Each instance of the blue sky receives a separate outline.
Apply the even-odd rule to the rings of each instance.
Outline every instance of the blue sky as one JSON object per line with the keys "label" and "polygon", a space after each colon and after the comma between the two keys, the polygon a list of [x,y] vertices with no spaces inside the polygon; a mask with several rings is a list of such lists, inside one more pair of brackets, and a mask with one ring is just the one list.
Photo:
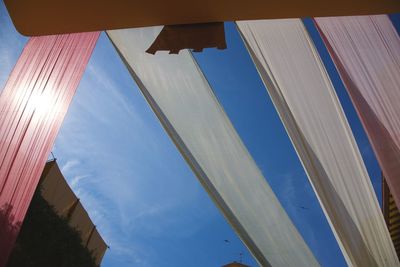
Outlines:
{"label": "blue sky", "polygon": [[[147,104],[106,36],[102,33],[56,141],[53,151],[67,180],[82,202],[110,247],[103,261],[102,267],[143,266],[219,266],[240,258],[238,253],[243,253],[243,262],[256,267],[255,261],[209,198],[164,131]],[[322,266],[345,266],[345,262],[301,165],[279,118],[233,23],[226,23],[228,49],[223,51],[207,49],[202,53],[194,54],[200,65],[238,132],[282,204]],[[366,164],[375,189],[380,199],[380,171],[360,123],[330,59],[310,20],[305,20],[306,25],[320,52],[334,83]],[[27,39],[16,32],[1,1],[0,8],[0,88],[2,88]]]}

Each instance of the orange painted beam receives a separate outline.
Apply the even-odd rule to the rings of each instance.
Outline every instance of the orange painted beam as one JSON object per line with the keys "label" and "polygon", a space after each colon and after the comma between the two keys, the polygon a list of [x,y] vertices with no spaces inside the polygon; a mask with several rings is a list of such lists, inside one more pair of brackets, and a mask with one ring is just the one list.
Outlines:
{"label": "orange painted beam", "polygon": [[400,0],[394,0],[289,0],[194,0],[190,1],[180,0],[148,0],[144,1],[138,0],[4,0],[15,27],[21,34],[29,36],[103,30],[161,25],[186,24],[256,19],[293,18],[324,16],[359,15],[391,13],[400,12]]}

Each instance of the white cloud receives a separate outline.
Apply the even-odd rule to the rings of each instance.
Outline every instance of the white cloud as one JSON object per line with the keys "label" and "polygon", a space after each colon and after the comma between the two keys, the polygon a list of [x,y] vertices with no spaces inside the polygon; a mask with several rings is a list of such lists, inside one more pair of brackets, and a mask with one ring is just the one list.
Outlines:
{"label": "white cloud", "polygon": [[63,173],[67,173],[72,169],[77,167],[78,164],[79,166],[79,160],[68,160],[61,168],[61,172]]}
{"label": "white cloud", "polygon": [[92,177],[89,175],[79,175],[74,177],[73,177],[70,182],[70,185],[73,190],[75,190],[77,187],[79,183],[82,179]]}
{"label": "white cloud", "polygon": [[[111,54],[111,61],[96,55],[96,50],[71,106],[55,144],[54,152],[69,182],[111,248],[106,254],[114,261],[119,258],[121,264],[143,266],[149,266],[156,261],[156,253],[152,252],[153,248],[143,241],[153,238],[184,238],[193,234],[215,217],[217,211],[189,169],[146,103],[124,67],[115,63],[115,55]],[[116,80],[111,77],[121,78]]]}

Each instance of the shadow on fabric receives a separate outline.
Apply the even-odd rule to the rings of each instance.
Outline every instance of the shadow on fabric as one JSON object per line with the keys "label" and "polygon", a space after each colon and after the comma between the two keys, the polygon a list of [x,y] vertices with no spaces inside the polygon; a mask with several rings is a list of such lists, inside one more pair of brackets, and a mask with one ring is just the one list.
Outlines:
{"label": "shadow on fabric", "polygon": [[[15,219],[12,213],[13,206],[9,204],[4,204],[0,209],[0,239],[11,240],[16,240],[18,234],[21,227],[22,222],[14,222]],[[4,243],[0,241],[0,266],[5,266],[8,257],[12,250],[9,246],[3,247]]]}

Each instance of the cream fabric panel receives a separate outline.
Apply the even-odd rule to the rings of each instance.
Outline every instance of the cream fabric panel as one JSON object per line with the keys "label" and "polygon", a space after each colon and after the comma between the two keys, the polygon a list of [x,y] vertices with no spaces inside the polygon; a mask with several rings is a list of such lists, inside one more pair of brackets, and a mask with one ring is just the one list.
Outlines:
{"label": "cream fabric panel", "polygon": [[69,211],[76,201],[78,201],[77,198],[67,183],[61,172],[57,163],[55,162],[49,162],[46,164],[46,168],[50,167],[48,171],[41,181],[41,194],[46,201],[52,206],[53,206],[59,216],[67,217]]}
{"label": "cream fabric panel", "polygon": [[55,210],[59,216],[67,217],[70,216],[68,221],[69,225],[79,231],[82,240],[82,244],[92,251],[97,264],[100,264],[107,248],[107,245],[95,227],[88,214],[66,181],[56,161],[50,161],[52,162],[47,162],[41,178],[40,187],[41,185],[41,193],[43,197]]}
{"label": "cream fabric panel", "polygon": [[80,202],[79,202],[74,209],[69,220],[69,225],[79,231],[82,241],[83,245],[86,246],[93,228],[95,227],[88,214]]}
{"label": "cream fabric panel", "polygon": [[88,250],[92,252],[95,259],[96,264],[99,266],[105,253],[107,249],[107,246],[102,238],[96,228],[94,228],[92,233],[88,242],[87,246]]}
{"label": "cream fabric panel", "polygon": [[318,266],[318,263],[283,209],[244,145],[212,91],[209,85],[189,51],[185,50],[176,55],[170,55],[160,52],[155,55],[145,53],[160,31],[161,27],[108,31],[108,35],[123,59],[148,102],[175,144],[204,187],[260,264],[264,266]]}
{"label": "cream fabric panel", "polygon": [[367,172],[348,123],[322,62],[305,28],[300,19],[290,19],[286,20],[238,21],[238,26],[260,74],[301,160],[348,264],[352,266],[398,266],[399,262],[394,249]]}

